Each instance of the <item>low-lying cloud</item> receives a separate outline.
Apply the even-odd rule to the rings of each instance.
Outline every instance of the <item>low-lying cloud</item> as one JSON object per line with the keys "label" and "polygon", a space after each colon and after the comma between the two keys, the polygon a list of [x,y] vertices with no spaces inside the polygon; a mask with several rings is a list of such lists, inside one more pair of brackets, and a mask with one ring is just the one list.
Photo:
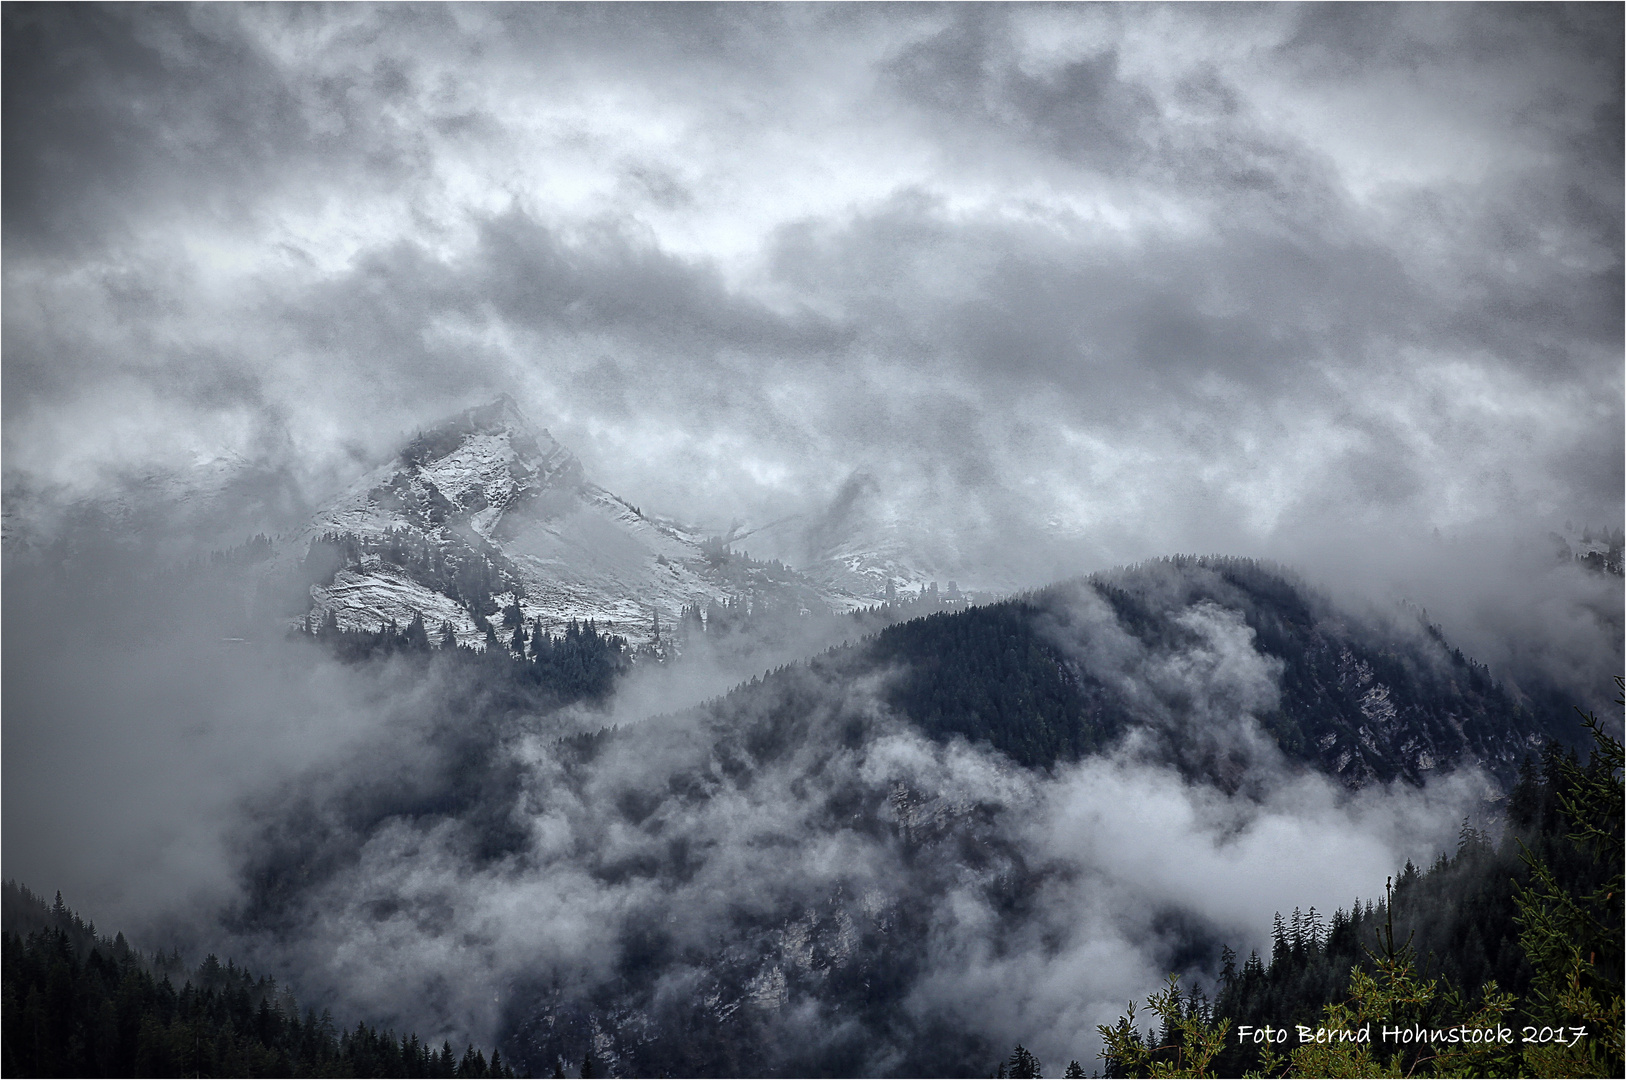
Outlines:
{"label": "low-lying cloud", "polygon": [[[873,966],[862,951],[889,930],[915,972],[889,1009],[921,1025],[948,1023],[991,1052],[1019,1040],[1058,1061],[1095,1053],[1095,1024],[1107,1023],[1171,969],[1201,978],[1214,957],[1193,955],[1202,941],[1264,949],[1272,912],[1314,906],[1324,912],[1373,895],[1404,858],[1429,859],[1487,793],[1486,781],[1464,773],[1416,790],[1400,785],[1351,794],[1327,778],[1256,759],[1249,793],[1229,795],[1129,746],[1044,776],[961,741],[937,744],[884,713],[862,687],[827,685],[798,672],[781,691],[796,713],[771,720],[780,693],[755,696],[749,716],[666,715],[620,731],[587,760],[549,735],[518,736],[492,752],[514,761],[522,779],[505,812],[525,838],[497,858],[479,858],[467,819],[383,817],[364,826],[346,860],[288,897],[271,934],[249,936],[258,953],[362,1013],[485,1039],[534,1028],[549,985],[584,1009],[605,1009],[612,1057],[643,1036],[677,1038],[660,1013],[663,993],[709,1003],[714,1018],[752,1009],[774,1040],[762,1063],[822,1068],[837,1060],[866,1071],[948,1064],[861,1013],[847,1045],[817,1048],[820,1032],[842,1008],[841,974]],[[353,768],[340,768],[317,805],[341,807]],[[504,1050],[511,1055],[561,1049],[559,1043]],[[1212,654],[1191,657],[1190,667],[1212,666]],[[842,734],[858,716],[863,735]]]}

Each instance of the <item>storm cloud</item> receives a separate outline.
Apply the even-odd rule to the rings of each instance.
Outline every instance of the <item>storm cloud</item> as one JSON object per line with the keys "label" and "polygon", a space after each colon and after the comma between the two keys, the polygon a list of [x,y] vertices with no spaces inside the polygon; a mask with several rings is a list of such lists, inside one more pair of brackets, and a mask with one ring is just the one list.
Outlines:
{"label": "storm cloud", "polygon": [[590,475],[637,503],[694,519],[762,521],[823,507],[860,471],[924,531],[955,530],[964,550],[1016,581],[1166,550],[1240,548],[1306,558],[1331,534],[1542,533],[1556,520],[1618,521],[1622,486],[1619,11],[1606,6],[1302,7],[459,7],[7,9],[5,45],[5,449],[8,480],[85,490],[120,470],[239,454],[278,458],[312,485],[477,397],[511,390],[585,460]]}

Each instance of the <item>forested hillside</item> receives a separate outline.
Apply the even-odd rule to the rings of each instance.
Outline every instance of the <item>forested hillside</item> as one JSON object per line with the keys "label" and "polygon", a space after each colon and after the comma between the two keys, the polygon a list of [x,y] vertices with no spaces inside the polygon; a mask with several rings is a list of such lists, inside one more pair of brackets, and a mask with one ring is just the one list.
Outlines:
{"label": "forested hillside", "polygon": [[[1305,798],[1325,806],[1317,825],[1333,843],[1368,828],[1339,807],[1354,796],[1404,808],[1452,769],[1506,777],[1522,836],[1574,884],[1562,850],[1551,850],[1562,743],[1518,777],[1520,761],[1561,726],[1530,708],[1420,620],[1357,618],[1272,567],[1240,560],[1175,558],[1057,586],[1001,603],[921,616],[750,680],[705,703],[614,727],[598,712],[646,661],[681,674],[682,657],[655,658],[587,620],[550,631],[512,603],[492,613],[477,649],[423,620],[348,630],[331,617],[295,629],[288,644],[341,658],[338,670],[386,690],[387,717],[343,756],[292,777],[244,806],[231,869],[242,896],[209,932],[281,948],[324,1001],[358,1000],[387,980],[393,1018],[432,1015],[439,987],[455,982],[501,998],[489,1018],[504,1060],[539,1075],[592,1058],[615,1075],[986,1074],[1012,1042],[1089,1058],[1088,1028],[1053,1021],[1084,992],[1113,1004],[1145,989],[1144,970],[1207,972],[1238,1017],[1288,1009],[1308,1017],[1346,993],[1350,960],[1390,909],[1284,917],[1277,954],[1223,971],[1218,949],[1239,923],[1183,880],[1147,880],[1139,819],[1146,807],[1225,805],[1244,833],[1257,821],[1300,820]],[[341,1069],[372,1054],[388,1068],[445,1069],[448,1055],[365,1030],[322,1041],[320,1020],[279,1011],[260,1044],[261,981],[138,960],[133,1034],[98,1044],[96,1012],[79,1010],[63,1045],[87,1064],[203,1061],[204,1034],[184,1060],[184,1034],[223,1024],[207,1052],[239,1069]],[[1506,924],[1483,914],[1507,898],[1473,867],[1516,864],[1470,829],[1458,854],[1435,869],[1402,875],[1393,910],[1397,927],[1470,991],[1488,976],[1522,987]],[[15,931],[18,1016],[47,1008],[52,978],[102,987],[116,1006],[127,973],[108,945],[64,946]],[[726,639],[734,612],[719,608],[670,631]],[[1002,971],[1005,1003],[1041,987],[1038,1005],[985,1007],[987,970]],[[1202,829],[1175,829],[1160,843],[1229,858]],[[1083,823],[1105,820],[1133,834],[1124,853]],[[1477,780],[1450,804],[1480,811],[1493,785]],[[889,608],[856,616],[853,632],[907,613]],[[1129,961],[1110,968],[1085,960],[1103,948]],[[1024,1017],[1047,1011],[1052,1026],[1029,1036]],[[16,1052],[55,1054],[30,1034]],[[1452,905],[1426,901],[1451,883]]]}
{"label": "forested hillside", "polygon": [[1186,657],[1218,656],[1226,647],[1250,650],[1264,659],[1276,692],[1247,703],[1284,755],[1315,765],[1353,786],[1402,778],[1413,782],[1471,761],[1511,785],[1523,757],[1551,735],[1574,743],[1580,730],[1570,717],[1547,708],[1538,715],[1424,621],[1383,623],[1343,612],[1281,569],[1242,558],[1179,558],[1158,560],[957,613],[930,616],[882,630],[866,650],[871,662],[896,668],[887,701],[935,736],[984,740],[1026,766],[1045,766],[1100,750],[1132,725],[1167,733],[1166,753],[1190,770],[1224,779],[1235,770],[1224,746],[1206,745],[1191,729],[1196,690],[1167,674]]}
{"label": "forested hillside", "polygon": [[[1465,824],[1455,855],[1442,855],[1426,872],[1408,863],[1379,901],[1357,901],[1327,918],[1311,909],[1277,917],[1269,961],[1252,954],[1241,966],[1227,948],[1216,999],[1172,987],[1150,1000],[1160,1026],[1144,1033],[1131,1012],[1113,1029],[1102,1027],[1110,1076],[1219,1075],[1620,1076],[1626,1064],[1623,1054],[1622,745],[1594,723],[1597,746],[1583,765],[1571,751],[1551,742],[1539,764],[1527,760],[1508,806],[1507,829],[1497,843]],[[1445,1032],[1439,1041],[1383,1037],[1384,1026]],[[1312,1041],[1298,1037],[1304,1029],[1347,1033],[1343,1039]],[[1471,1035],[1495,1030],[1503,1033],[1492,1041]],[[1348,1038],[1366,1028],[1367,1039]]]}
{"label": "forested hillside", "polygon": [[526,625],[515,604],[502,611],[500,622],[484,621],[485,640],[483,649],[457,645],[449,626],[438,628],[433,637],[420,614],[403,627],[387,622],[376,630],[342,629],[332,616],[314,626],[308,619],[299,632],[327,647],[339,658],[356,663],[398,656],[440,664],[440,673],[466,683],[468,695],[495,698],[514,708],[543,712],[580,701],[603,703],[632,660],[625,638],[600,633],[592,621],[570,621],[558,635],[548,632],[539,621]]}
{"label": "forested hillside", "polygon": [[435,1049],[411,1033],[400,1036],[360,1023],[345,1029],[326,1011],[301,1010],[291,991],[212,955],[193,968],[176,955],[146,954],[130,946],[121,932],[110,939],[65,906],[59,893],[52,906],[13,881],[0,886],[3,907],[3,1037],[0,1066],[6,1076],[259,1077],[514,1077],[497,1052],[489,1058],[471,1045],[459,1057],[448,1042]]}

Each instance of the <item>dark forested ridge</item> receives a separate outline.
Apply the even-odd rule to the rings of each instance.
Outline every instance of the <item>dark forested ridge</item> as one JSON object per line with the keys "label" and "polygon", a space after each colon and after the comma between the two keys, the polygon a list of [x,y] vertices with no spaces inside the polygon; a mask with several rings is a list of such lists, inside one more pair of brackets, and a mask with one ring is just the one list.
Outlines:
{"label": "dark forested ridge", "polygon": [[[1101,749],[1126,728],[1191,709],[1178,690],[1157,703],[1125,693],[1122,686],[1158,660],[1212,647],[1189,617],[1193,611],[1212,610],[1240,620],[1259,655],[1278,664],[1279,697],[1257,717],[1283,752],[1354,785],[1402,778],[1416,783],[1432,772],[1473,760],[1510,785],[1524,755],[1553,735],[1573,744],[1579,727],[1563,713],[1535,712],[1421,618],[1413,627],[1376,625],[1347,615],[1281,570],[1244,558],[1171,558],[1052,587],[1009,601],[918,619],[882,630],[867,648],[872,661],[898,668],[888,702],[934,735],[984,740],[1024,765],[1043,766]],[[1225,775],[1224,761],[1198,761],[1201,770]]]}
{"label": "dark forested ridge", "polygon": [[121,933],[109,939],[64,906],[59,893],[53,906],[12,881],[0,887],[3,910],[3,1043],[0,1066],[6,1076],[431,1077],[514,1077],[497,1052],[489,1058],[471,1045],[458,1057],[448,1042],[434,1049],[413,1033],[399,1037],[361,1023],[342,1029],[327,1012],[301,1011],[294,996],[269,977],[260,977],[211,955],[194,968],[175,955],[145,954],[131,947]]}
{"label": "dark forested ridge", "polygon": [[[1473,761],[1510,786],[1524,757],[1550,737],[1577,744],[1580,727],[1546,698],[1534,705],[1502,685],[1425,620],[1382,624],[1349,616],[1281,569],[1246,559],[1177,557],[1092,576],[996,603],[911,617],[906,606],[857,612],[853,629],[879,628],[870,638],[808,662],[826,684],[885,672],[885,703],[935,737],[985,742],[1026,767],[1046,767],[1104,750],[1131,727],[1176,727],[1193,705],[1190,689],[1176,688],[1157,701],[1125,690],[1126,684],[1146,682],[1146,668],[1216,646],[1189,619],[1193,611],[1217,611],[1246,629],[1246,645],[1268,663],[1278,692],[1257,719],[1283,752],[1354,785],[1400,779],[1419,782],[1432,773]],[[531,709],[604,699],[635,658],[623,639],[574,622],[559,636],[525,623],[514,608],[488,623],[485,653],[455,646],[445,628],[381,626],[377,631],[344,631],[331,621],[305,629],[351,661],[395,655],[445,656],[479,679],[478,693]],[[1170,739],[1170,757],[1223,780],[1227,765],[1213,751]],[[755,680],[737,690],[736,714],[762,694]],[[728,621],[715,612],[704,630]]]}
{"label": "dark forested ridge", "polygon": [[1126,718],[1101,681],[1067,663],[1041,623],[1049,612],[1043,601],[1013,600],[954,613],[935,614],[885,629],[878,634],[866,653],[871,661],[899,669],[887,691],[888,702],[936,738],[960,735],[974,742],[985,741],[1025,766],[1040,766],[1076,759],[1102,748],[1122,730]]}

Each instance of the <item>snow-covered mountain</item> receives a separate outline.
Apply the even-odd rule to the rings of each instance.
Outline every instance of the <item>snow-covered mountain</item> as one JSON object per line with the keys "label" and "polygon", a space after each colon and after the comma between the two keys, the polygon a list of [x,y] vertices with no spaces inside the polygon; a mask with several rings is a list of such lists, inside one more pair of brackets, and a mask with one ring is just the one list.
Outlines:
{"label": "snow-covered mountain", "polygon": [[314,517],[282,561],[302,560],[320,576],[310,587],[312,615],[319,620],[331,612],[345,628],[373,629],[388,621],[404,626],[420,613],[432,631],[447,622],[464,643],[484,639],[476,619],[516,600],[528,622],[539,618],[548,629],[589,617],[637,645],[654,640],[656,623],[674,628],[685,606],[746,603],[792,612],[851,610],[872,601],[839,583],[803,574],[780,562],[753,561],[696,529],[649,514],[588,480],[578,459],[544,430],[533,427],[508,396],[469,410],[412,440],[396,458],[365,475]]}

